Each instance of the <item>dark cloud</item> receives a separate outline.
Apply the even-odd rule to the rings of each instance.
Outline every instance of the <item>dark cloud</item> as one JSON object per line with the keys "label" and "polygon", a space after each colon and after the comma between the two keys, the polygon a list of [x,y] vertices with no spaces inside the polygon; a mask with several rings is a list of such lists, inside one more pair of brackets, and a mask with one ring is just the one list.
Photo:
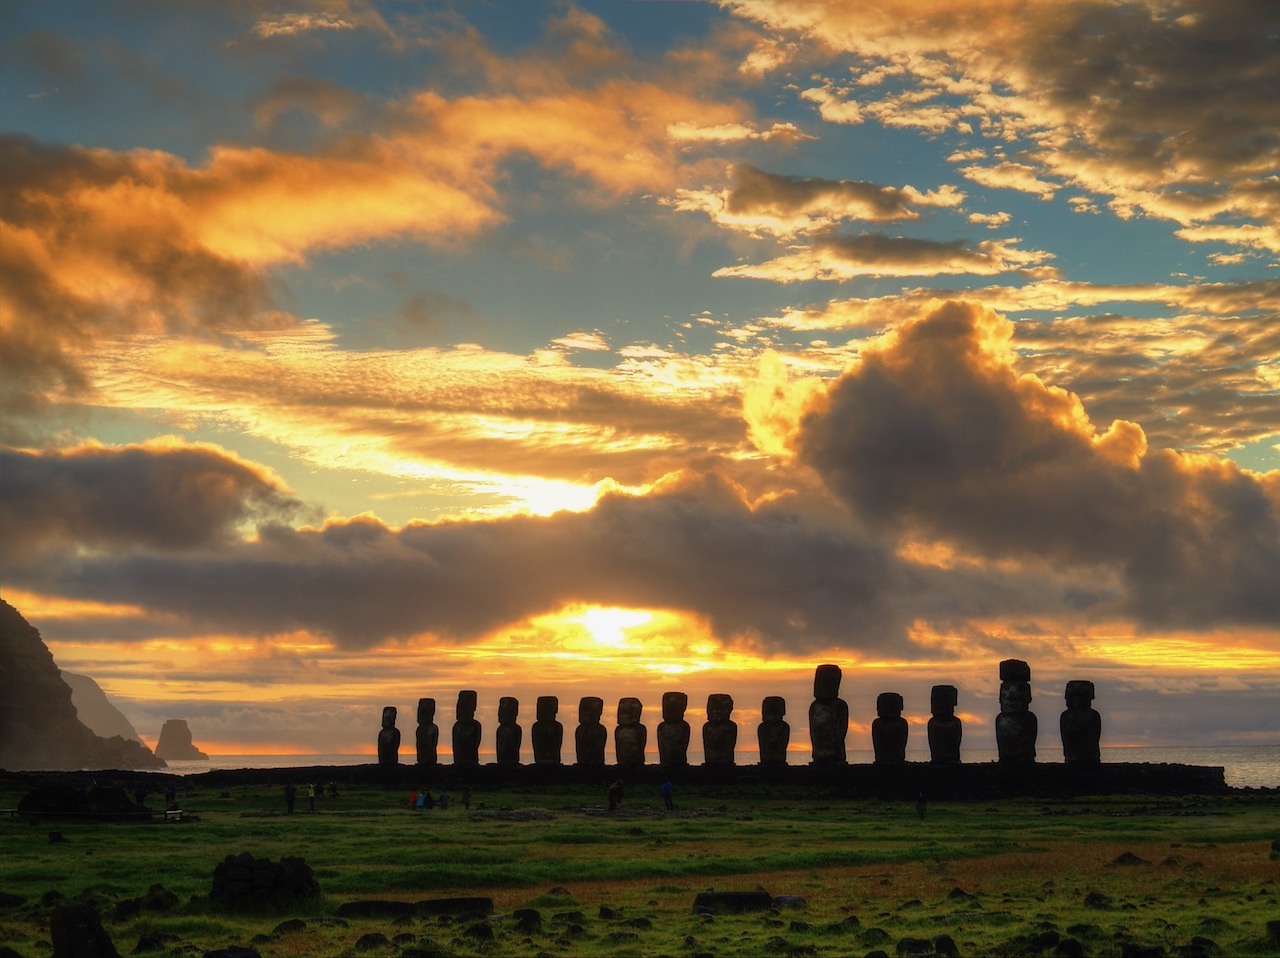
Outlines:
{"label": "dark cloud", "polygon": [[1013,326],[983,307],[952,302],[900,329],[888,346],[871,352],[832,388],[824,406],[804,418],[798,442],[801,455],[864,520],[880,528],[952,542],[990,558],[1022,558],[1121,571],[1127,591],[1124,604],[1145,623],[1201,625],[1240,622],[1280,623],[1280,507],[1276,480],[1251,476],[1229,462],[1183,456],[1168,450],[1148,452],[1139,426],[1122,422],[1098,436],[1075,395],[1015,372],[1007,341]]}
{"label": "dark cloud", "polygon": [[912,206],[919,196],[900,189],[858,180],[835,180],[770,173],[746,164],[739,164],[735,169],[735,182],[727,197],[726,208],[729,213],[737,215],[767,214],[783,217],[809,212],[855,215],[859,218],[874,221],[893,221],[916,218],[919,214]]}
{"label": "dark cloud", "polygon": [[410,526],[397,532],[368,517],[333,523],[314,531],[275,527],[261,531],[260,539],[181,559],[142,552],[107,559],[66,557],[9,571],[9,582],[63,594],[130,602],[199,623],[259,635],[304,628],[352,647],[425,632],[446,639],[465,639],[575,601],[624,606],[683,609],[706,617],[718,635],[778,646],[819,646],[841,643],[887,648],[902,640],[905,625],[885,596],[901,589],[899,565],[891,555],[828,519],[809,519],[777,503],[751,509],[736,489],[713,477],[700,477],[651,497],[606,496],[592,512]]}
{"label": "dark cloud", "polygon": [[119,551],[139,546],[168,550],[188,549],[227,539],[241,521],[284,516],[297,511],[297,504],[278,483],[256,468],[212,447],[134,447],[118,448],[89,447],[62,453],[41,453],[13,450],[0,451],[0,469],[3,473],[4,494],[0,499],[0,541],[4,541],[10,567],[55,547],[71,545]]}

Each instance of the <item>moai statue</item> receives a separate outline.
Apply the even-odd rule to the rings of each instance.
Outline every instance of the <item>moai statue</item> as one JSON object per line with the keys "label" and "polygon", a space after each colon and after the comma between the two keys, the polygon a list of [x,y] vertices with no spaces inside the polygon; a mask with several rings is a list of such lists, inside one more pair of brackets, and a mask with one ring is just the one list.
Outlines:
{"label": "moai statue", "polygon": [[906,746],[909,732],[907,720],[901,714],[904,707],[904,701],[901,694],[893,692],[879,693],[877,700],[877,718],[872,722],[871,731],[875,764],[901,764],[906,762]]}
{"label": "moai statue", "polygon": [[932,715],[927,726],[927,732],[932,764],[959,764],[963,728],[961,721],[955,714],[955,709],[958,703],[958,689],[953,685],[937,685],[932,687],[931,698],[931,709]]}
{"label": "moai statue", "polygon": [[603,699],[593,696],[587,696],[580,699],[579,710],[579,724],[575,732],[576,761],[578,765],[591,766],[603,766],[605,762],[605,750],[607,739],[607,729],[602,725]]}
{"label": "moai statue", "polygon": [[435,766],[438,760],[437,754],[439,730],[434,721],[436,709],[436,702],[434,698],[420,698],[418,702],[416,740],[417,763],[420,765]]}
{"label": "moai statue", "polygon": [[1000,764],[1021,765],[1034,763],[1036,759],[1036,740],[1038,729],[1037,716],[1028,709],[1031,701],[1030,668],[1025,661],[1011,659],[1000,662],[1000,701],[1001,711],[994,722]]}
{"label": "moai statue", "polygon": [[398,755],[401,739],[401,732],[396,728],[397,708],[392,706],[386,706],[382,712],[381,728],[378,735],[377,744],[378,764],[389,765],[398,764]]}
{"label": "moai statue", "polygon": [[812,750],[812,759],[815,764],[845,764],[847,760],[845,742],[848,729],[848,705],[838,696],[842,674],[838,665],[825,664],[816,667],[814,682],[814,700],[809,709],[809,721]]}
{"label": "moai statue", "polygon": [[479,762],[479,749],[482,731],[481,725],[474,717],[478,699],[477,692],[473,690],[461,690],[458,695],[455,722],[452,729],[453,763],[457,766],[477,766]]}
{"label": "moai statue", "polygon": [[704,765],[735,765],[734,755],[738,732],[737,724],[730,719],[734,705],[732,697],[727,694],[718,693],[709,695],[707,703],[707,720],[702,730]]}
{"label": "moai statue", "polygon": [[641,723],[642,705],[640,699],[633,697],[624,697],[619,702],[617,709],[617,724],[614,734],[616,761],[619,766],[643,766],[645,762],[645,751],[647,743],[647,728]]}
{"label": "moai statue", "polygon": [[682,692],[664,692],[662,699],[663,721],[658,725],[657,734],[660,764],[669,767],[684,766],[688,764],[687,754],[692,730],[684,717],[688,701],[687,694]]}
{"label": "moai statue", "polygon": [[522,729],[517,723],[519,704],[516,698],[508,696],[500,697],[498,712],[498,727],[496,731],[496,757],[498,764],[509,765],[520,765],[520,751],[522,743]]}
{"label": "moai statue", "polygon": [[1072,765],[1095,765],[1100,763],[1101,715],[1091,707],[1095,696],[1094,683],[1086,680],[1072,680],[1067,682],[1065,689],[1066,710],[1060,716],[1060,730],[1065,764]]}
{"label": "moai statue", "polygon": [[761,711],[762,719],[757,731],[760,759],[761,765],[779,765],[786,764],[786,754],[790,736],[790,726],[784,719],[786,712],[785,699],[780,696],[768,696],[763,699]]}
{"label": "moai statue", "polygon": [[563,726],[556,718],[558,711],[558,698],[554,696],[539,696],[536,703],[536,720],[531,730],[531,735],[535,764],[546,765],[561,765],[561,751],[563,739]]}

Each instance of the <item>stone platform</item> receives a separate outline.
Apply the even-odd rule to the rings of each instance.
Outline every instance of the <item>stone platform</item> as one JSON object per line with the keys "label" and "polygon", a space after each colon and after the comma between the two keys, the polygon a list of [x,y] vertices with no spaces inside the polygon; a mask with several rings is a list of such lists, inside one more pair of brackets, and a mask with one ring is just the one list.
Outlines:
{"label": "stone platform", "polygon": [[656,786],[669,778],[678,789],[767,785],[807,788],[824,797],[914,799],[923,793],[931,800],[982,800],[1024,796],[1049,798],[1095,795],[1178,795],[1227,794],[1223,767],[1144,763],[1106,763],[1090,767],[1048,762],[1014,769],[993,762],[945,766],[922,763],[891,765],[855,764],[834,766],[800,765],[773,766],[739,765],[730,767],[695,765],[672,769],[654,764],[641,766],[513,765],[484,764],[467,768],[450,765],[420,766],[413,764],[303,767],[283,769],[226,769],[184,775],[192,785],[217,786],[314,782],[406,788],[450,789],[456,798],[464,787],[485,792],[520,787],[595,786],[602,790],[619,778],[628,787]]}

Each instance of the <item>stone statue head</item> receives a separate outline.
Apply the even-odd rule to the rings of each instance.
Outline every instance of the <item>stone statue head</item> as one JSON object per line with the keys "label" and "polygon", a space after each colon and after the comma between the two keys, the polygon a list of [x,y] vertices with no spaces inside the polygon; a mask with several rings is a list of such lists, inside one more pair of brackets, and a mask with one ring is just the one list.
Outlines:
{"label": "stone statue head", "polygon": [[460,721],[467,721],[473,719],[477,708],[478,696],[476,691],[472,690],[463,690],[458,692],[457,707],[457,719]]}
{"label": "stone statue head", "polygon": [[947,717],[954,715],[954,711],[958,703],[958,691],[955,686],[947,685],[934,685],[931,691],[931,711],[933,715]]}
{"label": "stone statue head", "polygon": [[1025,661],[1014,659],[1000,661],[999,668],[999,677],[1001,682],[1011,682],[1015,681],[1029,683],[1031,679],[1031,671],[1029,665]]}
{"label": "stone statue head", "polygon": [[778,721],[782,720],[786,713],[785,697],[780,696],[768,696],[763,699],[761,711],[762,719],[766,721]]}
{"label": "stone statue head", "polygon": [[899,718],[904,707],[904,701],[901,694],[894,692],[883,692],[878,695],[876,707],[877,715],[881,718]]}
{"label": "stone statue head", "polygon": [[619,700],[617,711],[618,725],[639,724],[642,712],[642,704],[639,698],[633,697],[625,697]]}
{"label": "stone statue head", "polygon": [[397,716],[397,708],[392,706],[383,707],[381,723],[384,729],[390,729],[395,727]]}
{"label": "stone statue head", "polygon": [[555,721],[558,711],[558,698],[555,696],[538,696],[536,703],[536,714],[538,722],[551,722]]}
{"label": "stone statue head", "polygon": [[706,710],[708,720],[714,722],[724,722],[729,720],[734,706],[732,695],[721,693],[712,693],[708,698]]}
{"label": "stone statue head", "polygon": [[1004,681],[1001,686],[1000,695],[1000,705],[1002,713],[1015,713],[1028,711],[1032,699],[1030,683],[1023,681]]}
{"label": "stone statue head", "polygon": [[595,696],[585,696],[580,699],[579,710],[579,723],[586,725],[599,724],[603,711],[603,699]]}
{"label": "stone statue head", "polygon": [[500,698],[498,709],[498,719],[500,724],[511,724],[516,722],[518,715],[519,703],[517,698],[509,696],[504,696]]}
{"label": "stone statue head", "polygon": [[838,697],[842,674],[840,666],[832,664],[824,664],[818,666],[815,671],[814,684],[814,698],[820,700],[830,700]]}
{"label": "stone statue head", "polygon": [[421,725],[430,725],[434,720],[436,709],[436,702],[434,698],[420,698],[418,702],[418,723]]}
{"label": "stone statue head", "polygon": [[1066,707],[1070,709],[1089,709],[1095,697],[1095,688],[1093,682],[1085,680],[1069,680],[1066,685],[1064,695]]}
{"label": "stone statue head", "polygon": [[675,691],[663,693],[662,702],[662,708],[663,720],[669,722],[678,722],[683,721],[688,702],[688,697],[686,693]]}

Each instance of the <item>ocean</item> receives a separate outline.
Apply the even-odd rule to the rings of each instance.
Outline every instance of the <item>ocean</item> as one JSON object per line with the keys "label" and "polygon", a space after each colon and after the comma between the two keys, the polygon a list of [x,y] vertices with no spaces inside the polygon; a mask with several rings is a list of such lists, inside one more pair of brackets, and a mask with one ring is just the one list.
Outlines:
{"label": "ocean", "polygon": [[[1254,746],[1132,747],[1102,748],[1103,762],[1201,765],[1223,767],[1226,784],[1231,787],[1280,788],[1280,745]],[[224,769],[255,768],[287,768],[368,764],[376,761],[376,756],[367,754],[311,755],[212,755],[208,761],[170,761],[170,770],[178,774],[196,773]],[[991,762],[997,758],[995,750],[973,749],[964,751],[964,760],[970,763]],[[850,750],[849,761],[853,763],[871,763],[873,758],[871,750]],[[928,750],[916,751],[908,749],[908,761],[928,761]],[[702,756],[690,749],[690,762],[698,763]]]}

